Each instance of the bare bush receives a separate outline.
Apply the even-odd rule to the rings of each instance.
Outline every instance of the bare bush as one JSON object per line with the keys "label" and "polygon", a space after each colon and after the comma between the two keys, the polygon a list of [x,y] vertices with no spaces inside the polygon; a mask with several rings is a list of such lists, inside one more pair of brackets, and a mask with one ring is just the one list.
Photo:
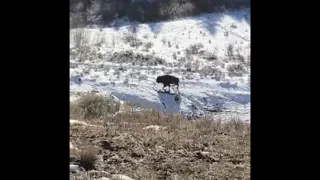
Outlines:
{"label": "bare bush", "polygon": [[122,38],[125,43],[127,43],[132,47],[136,47],[136,48],[142,45],[143,43],[137,38],[135,34],[131,33],[126,33],[122,36],[124,37]]}
{"label": "bare bush", "polygon": [[202,58],[203,58],[209,61],[217,60],[218,59],[216,55],[214,54],[216,53],[210,52],[205,51],[202,56]]}
{"label": "bare bush", "polygon": [[166,42],[166,41],[165,37],[164,39],[163,37],[161,41],[163,44],[164,46]]}
{"label": "bare bush", "polygon": [[192,63],[190,62],[186,62],[188,63],[184,64],[184,66],[187,70],[188,71],[190,72],[195,70],[192,70]]}
{"label": "bare bush", "polygon": [[213,75],[215,71],[211,66],[207,66],[203,67],[203,68],[199,70],[199,73],[200,75],[204,75],[206,77],[208,75]]}
{"label": "bare bush", "polygon": [[236,28],[238,27],[233,23],[232,23],[230,27],[235,29]]}
{"label": "bare bush", "polygon": [[129,80],[130,79],[126,78],[123,83],[126,85],[128,85],[129,84]]}
{"label": "bare bush", "polygon": [[119,63],[133,63],[133,65],[137,64],[138,63],[145,63],[148,65],[153,65],[155,66],[159,64],[165,64],[165,60],[161,58],[153,56],[154,55],[144,55],[139,53],[135,53],[132,51],[120,51],[122,52],[117,52],[113,53],[111,57],[110,56],[109,61]]}
{"label": "bare bush", "polygon": [[80,62],[84,62],[84,61],[88,60],[92,61],[98,59],[99,57],[99,53],[98,55],[97,50],[96,48],[92,46],[87,46],[83,45],[81,46],[80,46],[74,50],[73,51],[71,55],[73,59],[76,59],[80,61]]}
{"label": "bare bush", "polygon": [[150,41],[151,42],[146,42],[148,43],[144,44],[144,48],[147,50],[150,50],[148,49],[152,48],[152,47],[154,44]]}
{"label": "bare bush", "polygon": [[169,4],[167,4],[161,7],[160,12],[162,15],[166,16],[166,18],[170,19],[174,19],[189,16],[196,15],[200,13],[200,11],[195,7],[193,3],[187,1],[185,2],[181,2],[181,0],[178,4],[176,1],[169,1]]}
{"label": "bare bush", "polygon": [[195,79],[194,74],[190,73],[187,73],[186,79],[191,80]]}
{"label": "bare bush", "polygon": [[118,68],[119,69],[115,69],[113,75],[119,78],[121,74],[121,70]]}
{"label": "bare bush", "polygon": [[185,64],[186,60],[187,61],[185,57],[180,57],[178,60],[179,66],[183,66],[181,65]]}
{"label": "bare bush", "polygon": [[224,34],[225,37],[228,37],[229,36],[229,32],[227,31],[225,31]]}
{"label": "bare bush", "polygon": [[127,71],[127,67],[126,67],[121,64],[119,68],[117,69],[120,71]]}
{"label": "bare bush", "polygon": [[227,54],[229,57],[233,57],[234,55],[234,48],[232,44],[228,44],[227,50]]}
{"label": "bare bush", "polygon": [[156,69],[152,69],[152,72],[150,72],[154,75],[157,74],[157,70]]}
{"label": "bare bush", "polygon": [[243,64],[234,64],[230,65],[227,67],[228,73],[229,76],[232,77],[241,77],[245,72],[246,74],[246,72],[245,68]]}
{"label": "bare bush", "polygon": [[149,80],[148,79],[148,77],[146,75],[142,74],[141,74],[138,79],[139,79],[139,81]]}
{"label": "bare bush", "polygon": [[241,63],[245,63],[245,57],[239,53],[238,52],[235,58],[238,60],[236,61],[239,61]]}
{"label": "bare bush", "polygon": [[172,57],[174,57],[172,58],[176,60],[177,58],[177,56],[175,52],[174,52]]}
{"label": "bare bush", "polygon": [[200,50],[200,49],[204,47],[202,43],[196,43],[198,44],[191,45],[186,49],[185,50],[187,56],[194,55],[198,54]]}
{"label": "bare bush", "polygon": [[171,63],[167,63],[166,66],[169,67],[173,67],[174,65],[174,64],[170,62]]}

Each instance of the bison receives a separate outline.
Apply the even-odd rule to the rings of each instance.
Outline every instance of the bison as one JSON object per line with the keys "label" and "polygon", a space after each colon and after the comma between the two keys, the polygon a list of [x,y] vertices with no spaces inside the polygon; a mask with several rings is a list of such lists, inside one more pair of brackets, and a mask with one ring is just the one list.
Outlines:
{"label": "bison", "polygon": [[156,80],[157,83],[162,83],[164,85],[163,88],[163,89],[167,86],[168,86],[170,90],[170,84],[172,84],[177,85],[177,89],[179,92],[179,78],[169,75],[164,75],[162,76],[158,76]]}

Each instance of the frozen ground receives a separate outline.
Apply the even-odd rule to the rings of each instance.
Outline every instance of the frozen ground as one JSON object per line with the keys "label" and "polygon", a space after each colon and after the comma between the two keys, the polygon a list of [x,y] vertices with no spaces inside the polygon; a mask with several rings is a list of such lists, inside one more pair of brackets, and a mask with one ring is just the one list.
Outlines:
{"label": "frozen ground", "polygon": [[[72,30],[70,44],[71,53],[70,68],[70,80],[71,102],[76,98],[72,95],[76,92],[97,91],[102,94],[113,95],[121,100],[169,112],[189,113],[192,109],[192,105],[196,105],[201,110],[211,105],[225,108],[223,112],[209,114],[223,118],[233,116],[248,121],[250,120],[250,18],[249,9],[218,14],[214,13],[172,21],[146,24],[132,23],[121,21],[115,22],[118,27],[84,29],[89,46],[90,52],[88,56],[80,56],[73,52],[78,52],[76,35],[80,30]],[[165,59],[165,63],[161,65],[148,65],[137,62],[116,62],[112,60],[112,53],[131,50],[135,53],[147,54]],[[180,86],[181,100],[176,102],[173,95],[157,92],[156,89],[161,89],[162,85],[156,83],[156,77],[165,74],[170,74],[180,78]],[[132,47],[124,38],[129,34],[134,37],[143,45]],[[243,69],[241,73],[235,76],[231,73],[229,67],[233,65],[242,65]],[[203,44],[196,53],[189,54],[185,51],[190,45]],[[209,53],[216,55],[214,60],[206,58]],[[147,47],[148,42],[152,42],[151,46]],[[208,67],[212,69],[206,71]]]}

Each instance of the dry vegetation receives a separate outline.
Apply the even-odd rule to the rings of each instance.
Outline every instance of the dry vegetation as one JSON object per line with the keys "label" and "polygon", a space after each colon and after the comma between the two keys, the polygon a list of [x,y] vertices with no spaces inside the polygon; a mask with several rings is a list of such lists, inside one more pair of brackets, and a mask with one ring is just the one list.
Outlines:
{"label": "dry vegetation", "polygon": [[127,50],[127,51],[116,52],[111,55],[109,59],[110,62],[117,63],[132,63],[132,65],[141,64],[151,66],[161,65],[165,64],[166,61],[164,59],[151,55],[144,55],[140,53],[136,53],[131,50]]}
{"label": "dry vegetation", "polygon": [[[248,124],[235,120],[223,124],[219,120],[203,119],[196,121],[187,121],[178,115],[170,114],[166,114],[153,110],[145,110],[138,112],[132,111],[128,108],[121,108],[123,112],[115,114],[113,111],[107,111],[103,117],[103,120],[97,120],[96,113],[92,115],[87,114],[86,118],[82,120],[95,126],[87,126],[76,124],[72,124],[70,130],[70,141],[80,150],[76,151],[71,151],[70,157],[70,161],[78,163],[86,171],[75,174],[70,174],[70,179],[98,179],[102,177],[111,177],[115,174],[123,174],[137,180],[140,179],[150,180],[155,179],[177,179],[181,180],[196,179],[249,179],[250,175],[250,128]],[[97,99],[106,99],[101,96],[87,98],[77,101],[98,108],[91,112],[102,112],[104,106],[92,105],[96,102],[106,101],[104,100],[97,101]],[[78,111],[71,111],[71,117],[75,117],[79,116]],[[110,107],[114,107],[115,103],[110,103]]]}
{"label": "dry vegetation", "polygon": [[116,101],[112,98],[111,97],[106,98],[100,95],[90,94],[85,94],[79,99],[75,102],[70,104],[70,118],[76,119],[80,118],[81,119],[96,119],[104,116],[108,114],[117,112],[120,108],[120,103]]}

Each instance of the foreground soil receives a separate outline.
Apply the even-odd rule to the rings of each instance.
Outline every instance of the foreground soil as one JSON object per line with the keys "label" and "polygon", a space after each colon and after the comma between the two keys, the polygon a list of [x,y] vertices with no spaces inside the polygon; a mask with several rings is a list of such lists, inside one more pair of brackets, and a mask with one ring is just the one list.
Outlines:
{"label": "foreground soil", "polygon": [[162,114],[155,111],[148,111],[144,112],[128,112],[109,117],[103,120],[97,120],[83,121],[88,124],[80,123],[72,123],[70,129],[70,141],[75,148],[70,150],[70,163],[76,163],[85,170],[77,173],[70,173],[70,179],[104,179],[111,178],[115,174],[122,174],[136,180],[144,179],[147,180],[159,179],[168,180],[175,179],[179,180],[198,179],[250,179],[250,125],[240,121],[232,120],[226,123],[222,123],[217,120],[209,120],[187,121],[182,119],[178,116]]}

